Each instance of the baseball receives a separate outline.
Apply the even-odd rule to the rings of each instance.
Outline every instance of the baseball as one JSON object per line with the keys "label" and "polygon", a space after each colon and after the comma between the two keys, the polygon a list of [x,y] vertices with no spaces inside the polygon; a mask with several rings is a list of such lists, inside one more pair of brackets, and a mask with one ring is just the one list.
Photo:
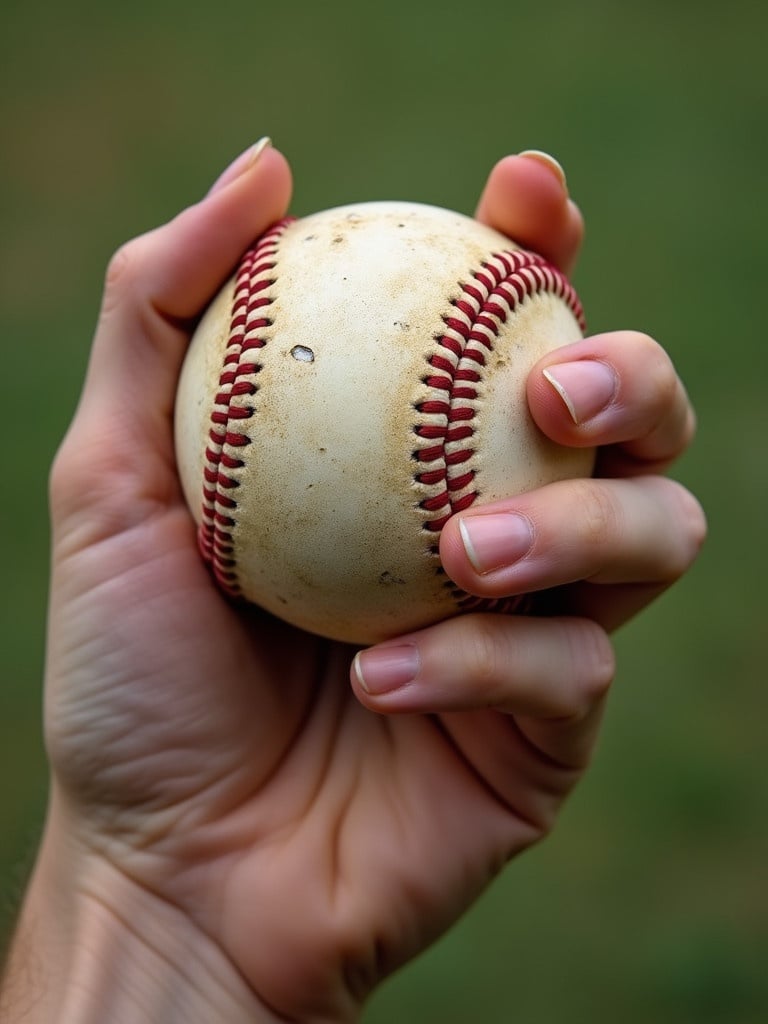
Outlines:
{"label": "baseball", "polygon": [[[567,477],[590,475],[594,452],[558,447],[537,429],[528,411],[524,386],[531,367],[544,353],[582,337],[582,311],[568,279],[543,259],[462,214],[418,204],[379,202],[351,205],[275,224],[245,254],[237,272],[206,311],[192,340],[180,377],[175,417],[177,463],[185,496],[196,520],[201,551],[224,592],[255,603],[292,624],[326,637],[361,644],[377,642],[465,611],[494,607],[459,590],[442,571],[438,551],[439,532],[454,513]],[[515,601],[497,603],[501,610],[514,610]]]}

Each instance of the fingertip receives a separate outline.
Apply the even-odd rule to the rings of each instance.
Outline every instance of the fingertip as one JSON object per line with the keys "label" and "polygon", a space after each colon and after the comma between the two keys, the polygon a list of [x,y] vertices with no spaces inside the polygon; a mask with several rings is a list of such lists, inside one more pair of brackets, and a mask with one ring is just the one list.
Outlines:
{"label": "fingertip", "polygon": [[286,207],[290,198],[291,172],[287,160],[281,152],[275,149],[270,136],[263,136],[258,141],[241,152],[225,169],[218,177],[207,193],[207,198],[215,195],[255,169],[259,164],[262,175],[267,168],[267,173],[278,177],[277,186],[289,186],[289,190],[285,203]]}
{"label": "fingertip", "polygon": [[559,160],[550,154],[544,151],[535,149],[521,151],[518,156],[537,161],[549,170],[555,177],[558,183],[566,194],[568,193],[568,186],[565,171]]}
{"label": "fingertip", "polygon": [[557,160],[540,151],[528,151],[524,153],[503,157],[492,169],[476,210],[477,218],[527,248],[533,249],[566,271],[572,266],[583,235],[583,220],[576,204],[569,198],[563,169]]}
{"label": "fingertip", "polygon": [[263,136],[258,141],[241,152],[221,173],[208,191],[209,196],[225,187],[256,163],[266,149],[272,146],[270,136]]}
{"label": "fingertip", "polygon": [[390,715],[421,713],[433,714],[490,709],[541,718],[545,732],[551,722],[581,736],[585,731],[582,724],[609,689],[615,672],[614,652],[606,632],[593,621],[570,618],[546,618],[493,614],[459,615],[414,633],[360,652],[350,672],[354,692],[363,705],[376,713]]}
{"label": "fingertip", "polygon": [[239,197],[244,193],[253,195],[253,205],[258,208],[260,219],[276,220],[283,216],[289,205],[293,188],[292,172],[285,156],[271,144],[271,140],[264,138],[243,154],[229,170],[234,173],[226,172],[208,193],[202,202],[224,202],[224,197]]}
{"label": "fingertip", "polygon": [[607,472],[605,460],[609,447],[621,446],[621,457],[625,459],[624,473],[633,466],[632,472],[659,472],[688,448],[695,434],[696,417],[686,390],[668,354],[655,340],[640,332],[624,330],[590,336],[549,352],[531,370],[526,381],[526,397],[533,421],[552,441],[571,447],[601,447],[601,472]]}
{"label": "fingertip", "polygon": [[122,245],[109,263],[99,323],[92,350],[84,395],[102,408],[125,398],[126,380],[142,394],[142,408],[134,410],[146,420],[154,410],[172,408],[179,369],[191,327],[234,270],[246,249],[271,225],[285,215],[290,199],[293,180],[287,160],[278,150],[264,146],[234,177],[162,225]]}
{"label": "fingertip", "polygon": [[285,215],[292,194],[292,177],[289,165],[284,155],[270,146],[266,148],[231,180],[181,212],[168,224],[140,239],[139,277],[144,291],[153,308],[169,318],[183,322],[195,320],[232,272],[243,253],[262,232]]}
{"label": "fingertip", "polygon": [[613,683],[616,672],[616,653],[608,634],[597,622],[586,618],[573,618],[570,622],[571,628],[570,639],[573,649],[574,662],[578,662],[583,667],[580,674],[581,696],[585,708],[589,708],[606,697]]}

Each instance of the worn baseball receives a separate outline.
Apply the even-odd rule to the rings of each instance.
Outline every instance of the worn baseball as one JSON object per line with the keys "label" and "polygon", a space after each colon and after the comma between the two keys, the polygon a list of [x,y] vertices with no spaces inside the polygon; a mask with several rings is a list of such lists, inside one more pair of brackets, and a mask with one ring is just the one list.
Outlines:
{"label": "worn baseball", "polygon": [[559,479],[591,473],[593,452],[559,447],[541,434],[529,415],[525,391],[527,374],[541,355],[582,337],[582,310],[572,286],[557,269],[500,234],[460,214],[416,203],[380,202],[347,206],[276,224],[255,243],[204,316],[192,340],[179,383],[176,408],[177,461],[185,495],[198,524],[201,551],[224,592],[255,603],[296,626],[328,637],[361,644],[380,641],[468,610],[494,607],[459,590],[442,571],[438,551],[439,532],[454,513]]}

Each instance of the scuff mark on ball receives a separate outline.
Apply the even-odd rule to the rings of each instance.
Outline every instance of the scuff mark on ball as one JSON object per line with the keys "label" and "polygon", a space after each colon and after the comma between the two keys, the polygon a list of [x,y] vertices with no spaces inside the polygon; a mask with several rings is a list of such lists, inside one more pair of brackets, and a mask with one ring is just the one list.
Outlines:
{"label": "scuff mark on ball", "polygon": [[290,353],[293,358],[300,362],[313,362],[315,358],[314,351],[306,346],[297,345],[292,348]]}

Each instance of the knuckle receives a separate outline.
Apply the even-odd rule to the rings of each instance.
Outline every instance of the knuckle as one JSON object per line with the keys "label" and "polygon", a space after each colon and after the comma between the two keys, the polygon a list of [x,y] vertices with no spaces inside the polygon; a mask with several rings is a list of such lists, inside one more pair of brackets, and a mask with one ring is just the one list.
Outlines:
{"label": "knuckle", "polygon": [[641,344],[642,350],[641,354],[644,378],[649,389],[649,394],[654,408],[660,412],[666,412],[674,402],[678,391],[679,382],[677,374],[670,358],[664,349],[653,339],[644,335],[640,335],[643,340]]}
{"label": "knuckle", "polygon": [[641,376],[635,376],[636,384],[632,386],[639,389],[635,394],[643,426],[643,437],[653,439],[654,458],[659,462],[663,463],[675,458],[689,447],[695,435],[697,426],[696,416],[685,387],[669,355],[658,343],[648,336],[635,334],[637,349],[634,356],[635,365],[642,368]]}
{"label": "knuckle", "polygon": [[54,513],[62,504],[68,492],[69,466],[68,446],[66,438],[60,445],[54,456],[49,470],[48,481],[48,491],[51,508]]}
{"label": "knuckle", "polygon": [[609,537],[616,535],[620,529],[621,515],[619,506],[608,488],[593,480],[575,481],[575,491],[574,498],[581,543],[591,549],[603,543]]}
{"label": "knuckle", "polygon": [[577,644],[580,655],[580,663],[583,667],[584,675],[582,694],[590,708],[607,696],[614,680],[616,669],[616,662],[614,650],[606,633],[597,623],[585,619],[574,621],[572,625],[576,632]]}
{"label": "knuckle", "polygon": [[627,339],[632,350],[631,365],[642,368],[642,381],[644,394],[654,409],[667,410],[677,394],[679,382],[675,368],[666,350],[654,339],[645,333],[630,331]]}
{"label": "knuckle", "polygon": [[50,467],[48,479],[49,504],[54,521],[68,514],[73,504],[80,501],[92,492],[92,481],[90,477],[89,464],[82,456],[81,447],[76,441],[71,427],[55,454]]}
{"label": "knuckle", "polygon": [[691,404],[686,399],[684,413],[684,421],[681,430],[681,446],[682,450],[686,450],[694,441],[697,431],[698,423],[696,413]]}
{"label": "knuckle", "polygon": [[122,285],[123,281],[128,274],[133,262],[132,253],[132,242],[125,242],[112,255],[107,265],[105,276],[105,286],[109,289],[114,289]]}
{"label": "knuckle", "polygon": [[627,331],[627,340],[636,350],[639,357],[645,362],[646,360],[669,361],[669,358],[665,350],[655,339],[645,332],[639,331]]}
{"label": "knuckle", "polygon": [[674,481],[666,481],[671,485],[676,499],[680,529],[680,541],[675,547],[674,555],[670,560],[670,578],[673,582],[687,572],[698,556],[706,540],[708,529],[706,516],[700,503],[684,486]]}
{"label": "knuckle", "polygon": [[657,430],[667,438],[666,447],[670,447],[670,455],[678,454],[689,446],[696,432],[696,417],[683,384],[669,356],[655,341],[644,356],[643,373],[646,391],[647,413],[651,429]]}
{"label": "knuckle", "polygon": [[698,556],[707,538],[707,520],[701,504],[682,484],[665,477],[649,478],[646,486],[651,487],[657,507],[656,528],[654,534],[654,581],[669,585],[680,579],[690,568]]}
{"label": "knuckle", "polygon": [[708,524],[706,514],[700,502],[688,491],[684,489],[685,501],[688,508],[688,513],[689,535],[696,554],[700,551],[706,541],[708,533]]}
{"label": "knuckle", "polygon": [[110,515],[125,514],[126,508],[124,491],[115,472],[114,448],[107,453],[99,446],[92,443],[76,419],[55,454],[50,467],[48,481],[49,504],[53,521],[58,522],[74,515],[83,515],[86,509],[102,508]]}
{"label": "knuckle", "polygon": [[102,314],[109,314],[131,290],[141,262],[139,253],[140,239],[136,238],[123,244],[115,251],[108,263],[105,275],[102,305]]}
{"label": "knuckle", "polygon": [[474,616],[465,620],[465,634],[462,639],[461,647],[467,668],[473,680],[473,686],[490,700],[494,697],[503,668],[503,656],[499,647],[497,625],[491,617]]}

